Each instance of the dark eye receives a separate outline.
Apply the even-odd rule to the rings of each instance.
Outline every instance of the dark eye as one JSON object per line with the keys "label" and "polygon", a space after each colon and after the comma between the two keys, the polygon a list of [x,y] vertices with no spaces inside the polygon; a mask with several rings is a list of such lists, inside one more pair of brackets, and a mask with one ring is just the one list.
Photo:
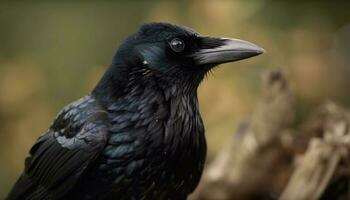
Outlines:
{"label": "dark eye", "polygon": [[183,51],[185,47],[185,43],[180,39],[178,38],[174,38],[176,39],[171,40],[170,44],[169,42],[171,49],[175,52],[179,52]]}

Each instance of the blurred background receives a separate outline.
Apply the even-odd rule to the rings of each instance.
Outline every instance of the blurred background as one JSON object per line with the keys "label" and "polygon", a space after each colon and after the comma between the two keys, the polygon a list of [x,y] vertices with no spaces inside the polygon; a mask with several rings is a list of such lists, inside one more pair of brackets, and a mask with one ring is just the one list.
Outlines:
{"label": "blurred background", "polygon": [[345,106],[350,106],[350,95],[348,91],[350,84],[350,1],[303,1],[241,0],[231,1],[227,0],[151,1],[127,1],[120,0],[112,2],[70,2],[38,1],[34,3],[17,2],[13,3],[0,1],[0,199],[3,199],[23,169],[25,157],[36,138],[48,128],[58,111],[65,105],[89,93],[109,64],[116,48],[127,35],[137,30],[143,22],[160,21],[176,23],[191,27],[205,35],[235,37],[253,42],[266,49],[267,53],[252,59],[230,64],[226,64],[216,69],[199,87],[199,99],[209,145],[209,159],[217,152],[234,131],[239,122],[249,116],[260,94],[260,76],[266,70],[273,68],[283,68],[291,79],[297,94],[298,115],[296,119],[302,119],[309,110],[328,100],[333,100]]}

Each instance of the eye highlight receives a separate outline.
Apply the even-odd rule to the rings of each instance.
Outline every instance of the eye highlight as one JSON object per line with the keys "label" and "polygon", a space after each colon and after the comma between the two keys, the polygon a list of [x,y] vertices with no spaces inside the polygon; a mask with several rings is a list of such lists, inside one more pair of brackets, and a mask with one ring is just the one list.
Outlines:
{"label": "eye highlight", "polygon": [[185,45],[184,41],[178,38],[174,38],[169,44],[171,48],[173,51],[178,53],[183,51],[185,47]]}

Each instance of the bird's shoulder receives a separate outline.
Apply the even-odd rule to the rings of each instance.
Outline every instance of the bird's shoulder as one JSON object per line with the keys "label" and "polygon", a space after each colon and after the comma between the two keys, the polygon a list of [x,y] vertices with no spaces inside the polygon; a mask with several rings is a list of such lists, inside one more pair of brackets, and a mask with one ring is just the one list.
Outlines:
{"label": "bird's shoulder", "polygon": [[86,96],[68,105],[61,110],[54,121],[49,130],[49,132],[52,132],[57,142],[63,147],[69,149],[76,149],[74,148],[82,149],[87,148],[91,150],[91,148],[96,146],[99,147],[104,144],[107,138],[108,130],[110,124],[107,111],[100,105],[98,101],[91,96]]}
{"label": "bird's shoulder", "polygon": [[64,197],[75,185],[78,181],[94,162],[103,150],[105,146],[108,136],[108,130],[109,126],[108,115],[101,105],[91,96],[86,96],[68,105],[59,113],[51,126],[36,142],[30,151],[30,156],[26,159],[25,168],[25,175],[29,176],[34,182],[46,190],[52,198]]}

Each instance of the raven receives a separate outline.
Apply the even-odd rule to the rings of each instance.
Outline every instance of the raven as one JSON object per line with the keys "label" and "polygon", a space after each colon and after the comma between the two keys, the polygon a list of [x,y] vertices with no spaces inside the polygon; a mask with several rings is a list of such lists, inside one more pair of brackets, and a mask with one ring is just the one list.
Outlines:
{"label": "raven", "polygon": [[196,187],[200,179],[204,166],[206,154],[206,143],[203,123],[198,109],[197,88],[206,73],[219,64],[244,59],[261,54],[264,50],[256,45],[242,40],[225,38],[216,38],[202,35],[187,27],[166,23],[146,23],[137,32],[129,36],[120,46],[106,72],[91,93],[63,108],[47,131],[41,135],[31,149],[29,157],[25,161],[25,169],[8,196],[7,200],[76,199],[86,200],[91,199],[143,199],[178,200],[185,199]]}

